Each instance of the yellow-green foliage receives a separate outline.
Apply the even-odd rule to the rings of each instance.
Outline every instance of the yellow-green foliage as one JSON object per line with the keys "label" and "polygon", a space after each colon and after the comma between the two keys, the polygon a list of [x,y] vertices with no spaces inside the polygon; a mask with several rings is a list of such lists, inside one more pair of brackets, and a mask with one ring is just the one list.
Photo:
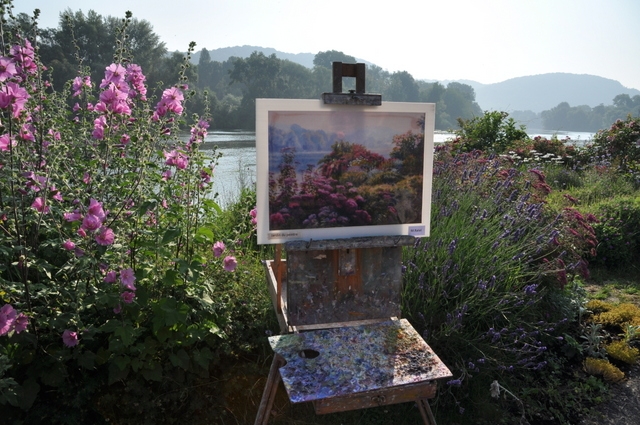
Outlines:
{"label": "yellow-green foliage", "polygon": [[586,372],[592,375],[601,375],[605,380],[613,382],[618,382],[624,379],[624,373],[618,368],[612,364],[608,360],[602,359],[598,359],[589,357],[585,360],[584,364],[584,368]]}
{"label": "yellow-green foliage", "polygon": [[628,303],[621,303],[621,304],[614,306],[610,310],[594,315],[593,322],[600,323],[606,325],[622,326],[626,323],[634,325],[640,324],[640,308],[634,304]]}
{"label": "yellow-green foliage", "polygon": [[605,346],[606,351],[609,356],[613,358],[624,362],[630,364],[634,364],[638,359],[640,355],[640,351],[636,348],[631,347],[624,341],[615,341]]}
{"label": "yellow-green foliage", "polygon": [[613,305],[609,303],[599,300],[591,300],[585,304],[585,308],[591,311],[595,314],[610,311],[613,307]]}

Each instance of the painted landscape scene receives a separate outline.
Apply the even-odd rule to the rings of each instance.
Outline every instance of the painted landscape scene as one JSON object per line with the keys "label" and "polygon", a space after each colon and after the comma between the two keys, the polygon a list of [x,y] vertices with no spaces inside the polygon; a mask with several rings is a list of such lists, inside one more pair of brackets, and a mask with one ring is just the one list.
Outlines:
{"label": "painted landscape scene", "polygon": [[304,229],[418,223],[422,222],[424,155],[424,133],[425,113],[346,111],[270,111],[268,133],[269,171],[269,230]]}

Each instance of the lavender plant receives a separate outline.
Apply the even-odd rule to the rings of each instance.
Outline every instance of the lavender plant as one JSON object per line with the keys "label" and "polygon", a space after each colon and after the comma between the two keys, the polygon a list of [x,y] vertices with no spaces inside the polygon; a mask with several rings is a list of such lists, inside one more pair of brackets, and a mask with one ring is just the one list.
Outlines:
{"label": "lavender plant", "polygon": [[520,374],[542,373],[547,365],[546,351],[562,343],[562,332],[577,313],[577,304],[573,303],[569,283],[573,274],[588,272],[587,264],[582,258],[594,236],[586,218],[569,208],[558,215],[545,210],[545,198],[551,190],[541,169],[535,168],[525,171],[516,169],[508,158],[483,155],[480,150],[451,156],[451,146],[438,147],[434,169],[431,236],[417,242],[413,248],[405,251],[405,267],[404,312],[423,333],[426,340],[452,369],[455,378],[446,383],[445,389],[458,399],[472,386],[472,378],[481,382]]}

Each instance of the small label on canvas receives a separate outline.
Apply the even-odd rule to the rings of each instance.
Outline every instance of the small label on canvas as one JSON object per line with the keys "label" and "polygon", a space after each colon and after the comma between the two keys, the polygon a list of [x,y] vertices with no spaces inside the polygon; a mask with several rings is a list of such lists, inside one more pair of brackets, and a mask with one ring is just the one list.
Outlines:
{"label": "small label on canvas", "polygon": [[420,226],[409,226],[409,233],[407,233],[411,236],[425,236],[426,234],[426,226],[422,225]]}
{"label": "small label on canvas", "polygon": [[300,236],[299,232],[291,231],[283,231],[279,232],[270,232],[268,233],[268,237],[269,239],[290,238],[295,238]]}

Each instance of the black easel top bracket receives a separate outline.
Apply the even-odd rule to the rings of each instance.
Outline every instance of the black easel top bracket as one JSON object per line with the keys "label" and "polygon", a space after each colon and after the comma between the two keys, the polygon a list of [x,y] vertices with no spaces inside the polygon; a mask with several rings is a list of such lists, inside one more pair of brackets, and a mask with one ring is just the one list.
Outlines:
{"label": "black easel top bracket", "polygon": [[[325,104],[365,105],[366,106],[380,106],[382,102],[380,94],[365,94],[365,63],[347,64],[340,62],[332,62],[333,72],[333,93],[322,93],[322,99]],[[349,93],[342,93],[342,77],[356,77],[356,91],[351,90]]]}

